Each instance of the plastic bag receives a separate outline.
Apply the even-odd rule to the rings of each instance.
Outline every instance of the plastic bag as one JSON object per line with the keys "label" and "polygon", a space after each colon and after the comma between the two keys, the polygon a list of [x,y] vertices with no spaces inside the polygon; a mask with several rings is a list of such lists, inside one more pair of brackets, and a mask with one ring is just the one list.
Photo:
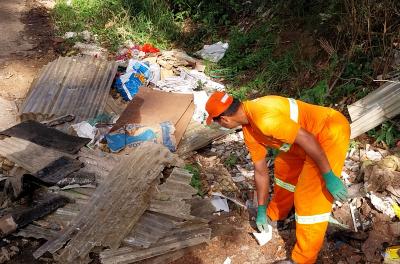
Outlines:
{"label": "plastic bag", "polygon": [[139,145],[140,143],[148,141],[157,143],[162,144],[167,147],[171,151],[176,151],[176,142],[174,134],[175,130],[174,126],[170,121],[159,123],[159,126],[153,127],[144,126],[136,124],[128,124],[121,128],[113,132],[106,135],[107,144],[112,152],[119,152],[127,146],[132,147]]}
{"label": "plastic bag", "polygon": [[130,60],[127,68],[126,73],[117,78],[115,84],[117,91],[121,94],[124,99],[128,101],[132,100],[137,93],[140,86],[147,84],[147,82],[151,77],[151,71],[148,62],[143,62],[135,60]]}

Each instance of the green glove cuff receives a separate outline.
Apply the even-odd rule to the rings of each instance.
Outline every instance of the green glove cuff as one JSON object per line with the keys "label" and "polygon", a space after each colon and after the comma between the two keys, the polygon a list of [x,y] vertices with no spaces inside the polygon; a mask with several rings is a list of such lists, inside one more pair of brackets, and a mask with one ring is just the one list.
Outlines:
{"label": "green glove cuff", "polygon": [[264,212],[265,214],[266,210],[266,206],[264,205],[260,205],[259,204],[258,209],[257,211],[261,213],[262,212]]}
{"label": "green glove cuff", "polygon": [[330,172],[325,173],[322,175],[325,181],[330,178],[332,177],[336,177],[332,170],[328,171]]}

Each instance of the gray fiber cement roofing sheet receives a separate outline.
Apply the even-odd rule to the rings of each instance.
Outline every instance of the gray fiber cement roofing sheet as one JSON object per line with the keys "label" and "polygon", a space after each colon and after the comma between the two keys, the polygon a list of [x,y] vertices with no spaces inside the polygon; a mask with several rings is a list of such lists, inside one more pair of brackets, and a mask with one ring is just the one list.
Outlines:
{"label": "gray fiber cement roofing sheet", "polygon": [[38,76],[32,84],[28,95],[21,108],[20,112],[21,120],[27,120],[31,119],[41,121],[69,114],[76,116],[74,122],[80,122],[96,116],[104,111],[110,89],[117,70],[117,63],[89,56],[76,57],[61,57],[51,62],[42,68]]}
{"label": "gray fiber cement roofing sheet", "polygon": [[58,130],[53,128],[50,128],[36,121],[28,120],[1,132],[0,133],[2,135],[19,138],[30,141],[36,144],[54,149],[71,154],[74,154],[80,150],[85,144],[89,143],[90,139],[73,136],[69,135]]}

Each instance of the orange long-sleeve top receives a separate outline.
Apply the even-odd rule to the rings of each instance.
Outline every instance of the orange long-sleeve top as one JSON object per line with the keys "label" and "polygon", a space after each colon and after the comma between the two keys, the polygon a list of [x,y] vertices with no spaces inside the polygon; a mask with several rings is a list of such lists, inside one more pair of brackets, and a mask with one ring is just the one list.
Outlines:
{"label": "orange long-sleeve top", "polygon": [[270,147],[279,149],[283,151],[287,151],[296,155],[304,156],[304,150],[294,142],[300,127],[314,135],[318,139],[318,135],[324,126],[325,121],[330,114],[334,109],[310,104],[297,100],[296,101],[298,108],[298,118],[297,122],[291,119],[290,110],[290,104],[288,98],[279,96],[265,96],[249,101],[244,101],[242,104],[249,123],[242,126],[245,143],[249,150],[251,157],[254,162],[264,159],[267,153],[266,147]]}

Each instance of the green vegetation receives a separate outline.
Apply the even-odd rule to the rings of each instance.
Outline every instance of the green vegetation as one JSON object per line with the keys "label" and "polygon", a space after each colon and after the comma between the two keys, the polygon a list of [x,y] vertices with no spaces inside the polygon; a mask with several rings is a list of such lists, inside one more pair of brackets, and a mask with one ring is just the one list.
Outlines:
{"label": "green vegetation", "polygon": [[400,139],[400,132],[395,123],[388,122],[384,122],[380,127],[373,129],[368,132],[368,134],[374,138],[375,138],[377,143],[384,143],[389,147],[394,147],[396,143],[396,140]]}
{"label": "green vegetation", "polygon": [[197,194],[203,197],[204,195],[203,191],[202,190],[202,186],[200,176],[200,169],[198,165],[192,164],[187,164],[185,167],[185,169],[189,171],[193,175],[191,180],[190,185],[195,188],[198,192]]}
{"label": "green vegetation", "polygon": [[162,0],[141,0],[137,1],[121,0],[59,0],[56,5],[53,14],[56,25],[60,34],[70,31],[80,32],[86,29],[97,35],[101,43],[112,50],[116,50],[125,40],[132,40],[133,42],[142,44],[147,42],[152,43],[162,48],[169,47],[171,42],[177,39],[179,32],[179,24],[176,20],[174,14],[170,11],[166,2]]}
{"label": "green vegetation", "polygon": [[[229,48],[220,63],[206,63],[206,74],[224,82],[229,92],[240,99],[252,98],[268,94],[276,94],[300,98],[306,101],[322,105],[336,106],[341,109],[364,96],[379,86],[373,81],[379,75],[384,75],[395,69],[391,65],[394,52],[400,36],[400,22],[398,18],[400,11],[400,1],[390,0],[381,1],[377,0],[364,1],[356,0],[293,0],[283,1],[261,0],[246,1],[238,0],[140,0],[136,1],[122,0],[58,0],[53,14],[60,36],[68,31],[81,31],[86,29],[97,35],[99,43],[114,51],[128,39],[138,44],[149,42],[160,48],[180,47],[191,53],[204,45],[219,41],[229,41]],[[390,125],[383,125],[370,133],[391,146],[395,140],[390,136],[397,137],[398,127]]]}
{"label": "green vegetation", "polygon": [[230,167],[232,167],[237,164],[238,160],[238,156],[236,154],[232,154],[232,152],[224,162],[225,166]]}

